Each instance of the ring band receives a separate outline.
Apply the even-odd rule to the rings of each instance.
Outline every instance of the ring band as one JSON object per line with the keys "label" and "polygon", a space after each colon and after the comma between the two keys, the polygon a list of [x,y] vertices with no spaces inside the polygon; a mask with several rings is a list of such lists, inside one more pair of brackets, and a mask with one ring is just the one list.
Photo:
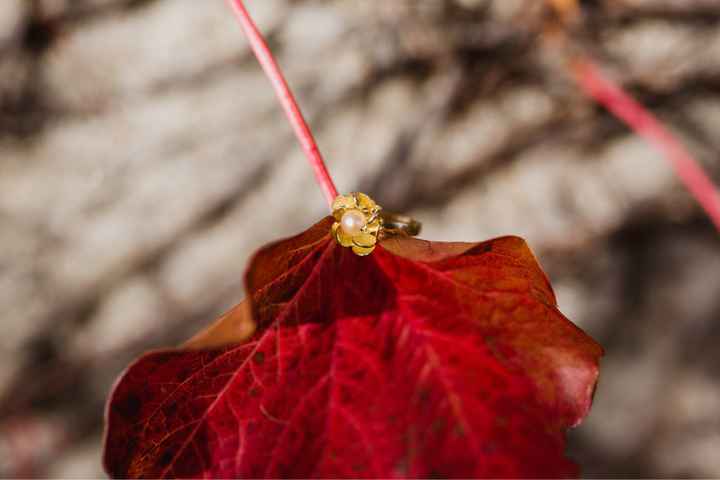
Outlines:
{"label": "ring band", "polygon": [[382,233],[384,236],[395,235],[417,236],[420,232],[422,228],[422,223],[409,216],[385,211],[380,211],[379,214],[383,221]]}

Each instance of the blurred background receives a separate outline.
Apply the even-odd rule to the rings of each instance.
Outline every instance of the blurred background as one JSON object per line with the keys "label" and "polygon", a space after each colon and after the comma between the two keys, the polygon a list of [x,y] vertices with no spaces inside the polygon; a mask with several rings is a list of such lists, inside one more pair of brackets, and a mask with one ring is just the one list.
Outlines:
{"label": "blurred background", "polygon": [[[317,136],[340,191],[366,191],[389,210],[408,212],[425,223],[424,239],[475,241],[509,233],[525,236],[554,282],[562,311],[607,348],[592,414],[570,437],[570,455],[582,465],[586,476],[720,477],[720,237],[679,183],[665,159],[581,93],[567,72],[564,54],[548,37],[553,15],[542,0],[247,0],[247,4],[277,54]],[[303,230],[326,213],[325,202],[267,83],[223,0],[2,0],[0,11],[0,476],[102,477],[100,462],[103,404],[114,378],[140,352],[181,342],[243,297],[242,275],[249,255],[263,243]],[[588,53],[674,130],[716,179],[720,180],[720,0],[596,0],[581,2],[583,14],[570,34],[574,48]]]}

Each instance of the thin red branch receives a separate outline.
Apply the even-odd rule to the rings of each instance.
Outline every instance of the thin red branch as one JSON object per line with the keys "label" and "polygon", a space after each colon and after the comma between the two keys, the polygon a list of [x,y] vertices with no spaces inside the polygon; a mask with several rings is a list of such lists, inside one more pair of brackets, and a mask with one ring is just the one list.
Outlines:
{"label": "thin red branch", "polygon": [[330,206],[338,194],[315,140],[283,75],[266,42],[245,7],[242,0],[227,0],[232,8],[258,60],[266,74],[269,78],[286,115],[294,130],[296,135],[307,158],[314,171],[317,180]]}
{"label": "thin red branch", "polygon": [[648,111],[625,91],[602,73],[592,61],[586,58],[578,58],[572,64],[572,70],[576,79],[588,95],[592,97],[625,123],[635,132],[657,148],[668,160],[683,183],[704,210],[716,227],[720,232],[720,193],[700,164],[692,156],[679,140]]}

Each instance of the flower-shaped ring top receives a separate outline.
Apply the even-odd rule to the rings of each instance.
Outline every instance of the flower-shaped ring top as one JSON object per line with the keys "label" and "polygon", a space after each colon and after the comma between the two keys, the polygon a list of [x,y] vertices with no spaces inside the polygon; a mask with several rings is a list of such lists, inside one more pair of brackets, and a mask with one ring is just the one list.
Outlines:
{"label": "flower-shaped ring top", "polygon": [[338,195],[332,205],[332,214],[336,221],[333,225],[331,230],[332,234],[339,244],[345,247],[350,247],[355,254],[362,256],[370,254],[374,249],[383,225],[383,220],[379,213],[381,209],[370,197],[362,193],[355,192],[347,195]]}

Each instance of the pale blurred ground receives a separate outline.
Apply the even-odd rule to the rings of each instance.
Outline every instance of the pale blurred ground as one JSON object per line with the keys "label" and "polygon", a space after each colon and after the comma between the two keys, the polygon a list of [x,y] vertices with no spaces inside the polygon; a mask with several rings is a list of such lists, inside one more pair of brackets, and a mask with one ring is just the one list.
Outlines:
{"label": "pale blurred ground", "polygon": [[[664,159],[581,95],[567,76],[559,56],[540,39],[546,15],[539,0],[247,0],[250,9],[269,38],[309,118],[340,191],[365,190],[388,209],[409,212],[425,222],[425,239],[473,241],[508,233],[526,236],[554,281],[562,310],[607,348],[593,413],[571,437],[571,452],[590,476],[720,477],[720,238],[674,177]],[[0,0],[0,476],[99,477],[103,403],[112,381],[130,360],[146,349],[176,344],[243,297],[242,275],[248,256],[261,244],[304,229],[326,213],[324,201],[266,82],[222,0]],[[720,179],[720,0],[597,0],[583,2],[586,17],[575,38],[688,143],[716,180]]]}

